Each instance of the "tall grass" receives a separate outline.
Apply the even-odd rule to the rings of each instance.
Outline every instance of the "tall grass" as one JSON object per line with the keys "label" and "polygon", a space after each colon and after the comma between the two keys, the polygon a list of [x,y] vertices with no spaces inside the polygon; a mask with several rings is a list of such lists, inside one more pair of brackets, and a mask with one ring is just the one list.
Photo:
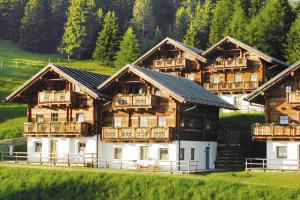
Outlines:
{"label": "tall grass", "polygon": [[300,190],[298,189],[235,183],[215,180],[195,179],[184,177],[153,175],[129,173],[124,173],[77,171],[65,171],[38,169],[8,168],[4,167],[0,167],[0,199],[12,199],[16,200],[21,199],[115,199],[113,200],[122,199],[300,199]]}

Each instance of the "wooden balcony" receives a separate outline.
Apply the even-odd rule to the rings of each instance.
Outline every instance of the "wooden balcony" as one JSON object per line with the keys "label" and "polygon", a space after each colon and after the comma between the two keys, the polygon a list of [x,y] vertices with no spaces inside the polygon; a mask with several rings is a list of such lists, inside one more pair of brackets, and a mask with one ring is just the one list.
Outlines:
{"label": "wooden balcony", "polygon": [[287,93],[287,102],[291,104],[300,104],[300,91],[295,91],[297,92],[291,92]]}
{"label": "wooden balcony", "polygon": [[252,135],[254,140],[299,140],[300,138],[300,124],[281,125],[277,124],[254,124],[252,128]]}
{"label": "wooden balcony", "polygon": [[35,135],[40,136],[48,135],[55,136],[70,136],[87,135],[91,133],[92,131],[92,125],[85,122],[44,122],[40,123],[36,122],[27,122],[29,123],[24,123],[24,128],[23,132],[25,136]]}
{"label": "wooden balcony", "polygon": [[186,67],[186,59],[182,58],[179,58],[175,59],[166,59],[154,60],[153,63],[153,68],[155,69],[159,69],[176,68],[182,68]]}
{"label": "wooden balcony", "polygon": [[69,91],[44,91],[38,93],[38,104],[44,105],[47,104],[47,105],[52,104],[71,104],[73,99],[74,93],[73,93]]}
{"label": "wooden balcony", "polygon": [[227,59],[220,59],[220,60],[213,63],[207,68],[217,70],[239,69],[246,68],[247,66],[247,58],[238,58],[232,59],[234,58],[231,58]]}
{"label": "wooden balcony", "polygon": [[259,82],[246,81],[248,82],[242,81],[244,82],[232,82],[214,83],[204,83],[204,85],[205,89],[210,90],[210,91],[219,93],[220,92],[243,92],[252,91],[259,87]]}
{"label": "wooden balcony", "polygon": [[151,108],[157,105],[157,97],[154,95],[124,95],[123,94],[119,95],[113,96],[113,100],[112,103],[113,109],[129,109],[134,108],[132,109],[139,108]]}
{"label": "wooden balcony", "polygon": [[174,139],[174,129],[170,127],[167,128],[161,127],[144,128],[136,127],[116,128],[114,127],[103,127],[102,130],[102,140],[105,142],[118,142],[122,141],[133,142],[137,141],[138,142],[146,142],[157,141],[168,142]]}

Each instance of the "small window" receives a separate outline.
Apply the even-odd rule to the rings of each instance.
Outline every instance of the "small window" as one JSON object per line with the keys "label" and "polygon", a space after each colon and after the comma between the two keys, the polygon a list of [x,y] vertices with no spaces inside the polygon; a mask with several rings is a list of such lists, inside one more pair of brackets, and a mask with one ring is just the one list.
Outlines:
{"label": "small window", "polygon": [[147,118],[147,116],[141,116],[140,119],[140,127],[148,127]]}
{"label": "small window", "polygon": [[148,146],[141,146],[140,149],[140,160],[148,160]]}
{"label": "small window", "polygon": [[35,142],[35,152],[42,152],[42,142]]}
{"label": "small window", "polygon": [[155,95],[159,96],[160,94],[160,89],[156,88],[155,89]]}
{"label": "small window", "polygon": [[180,160],[184,160],[184,155],[185,149],[184,148],[180,148],[179,159]]}
{"label": "small window", "polygon": [[194,80],[194,74],[192,72],[191,74],[187,74],[187,79],[192,80]]}
{"label": "small window", "polygon": [[160,148],[160,160],[168,160],[168,149],[166,148]]}
{"label": "small window", "polygon": [[166,116],[159,116],[158,119],[158,127],[166,127]]}
{"label": "small window", "polygon": [[51,121],[58,121],[58,113],[51,113]]}
{"label": "small window", "polygon": [[257,80],[257,75],[253,75],[253,73],[250,77],[250,79],[252,82],[256,82]]}
{"label": "small window", "polygon": [[191,148],[191,160],[194,160],[195,156],[195,148]]}
{"label": "small window", "polygon": [[240,109],[241,107],[242,102],[242,98],[240,97],[234,97],[234,106],[235,106]]}
{"label": "small window", "polygon": [[289,124],[289,121],[288,116],[284,115],[281,115],[280,118],[280,124],[287,125],[285,124]]}
{"label": "small window", "polygon": [[44,119],[43,115],[36,115],[36,122],[39,122],[37,123],[42,122],[44,121]]}
{"label": "small window", "polygon": [[86,149],[86,143],[82,142],[78,142],[78,153],[85,153]]}
{"label": "small window", "polygon": [[84,114],[81,113],[77,113],[76,116],[76,122],[84,122]]}
{"label": "small window", "polygon": [[286,93],[292,92],[292,86],[288,85],[289,86],[285,86],[285,89]]}
{"label": "small window", "polygon": [[241,75],[235,75],[235,82],[242,82],[242,78]]}
{"label": "small window", "polygon": [[277,149],[277,158],[287,158],[287,147],[285,146],[278,146]]}
{"label": "small window", "polygon": [[212,82],[215,83],[220,83],[220,78],[218,77],[213,77]]}
{"label": "small window", "polygon": [[114,120],[114,127],[121,127],[122,125],[122,117],[115,117]]}
{"label": "small window", "polygon": [[118,147],[116,148],[114,148],[114,159],[122,159],[122,148]]}

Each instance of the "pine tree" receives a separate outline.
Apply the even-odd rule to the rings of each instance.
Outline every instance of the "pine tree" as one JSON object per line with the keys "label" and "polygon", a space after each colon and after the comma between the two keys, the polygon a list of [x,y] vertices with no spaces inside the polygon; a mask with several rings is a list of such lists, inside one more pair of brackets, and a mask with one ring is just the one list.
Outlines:
{"label": "pine tree", "polygon": [[188,30],[189,19],[189,15],[187,9],[182,6],[182,7],[179,8],[176,13],[176,16],[174,28],[175,29],[174,32],[175,38],[180,41],[182,41],[183,38],[186,33],[187,28]]}
{"label": "pine tree", "polygon": [[285,47],[285,57],[290,64],[291,64],[299,60],[300,60],[300,14],[298,14],[297,18],[292,25],[287,35],[287,41]]}
{"label": "pine tree", "polygon": [[120,49],[117,53],[116,57],[115,66],[120,67],[121,67],[129,63],[131,63],[138,58],[139,54],[139,48],[138,41],[135,34],[133,29],[130,26],[125,33],[120,44]]}
{"label": "pine tree", "polygon": [[104,21],[103,29],[102,30],[99,34],[96,44],[96,47],[93,53],[93,59],[98,60],[99,60],[102,65],[111,66],[113,66],[117,49],[118,49],[118,28],[117,19],[114,12],[109,11],[106,15]]}
{"label": "pine tree", "polygon": [[25,8],[25,12],[24,16],[21,21],[20,34],[20,38],[19,42],[22,47],[27,50],[38,52],[47,53],[51,51],[51,47],[50,43],[51,39],[51,31],[49,31],[49,24],[51,24],[50,17],[51,19],[51,13],[50,6],[48,0],[29,0]]}
{"label": "pine tree", "polygon": [[97,14],[95,6],[94,0],[72,0],[69,8],[67,14],[67,20],[65,24],[61,47],[59,49],[60,52],[69,56],[75,57],[77,59],[85,58],[89,58],[94,47],[97,36],[97,32],[99,29],[99,25],[97,22]]}
{"label": "pine tree", "polygon": [[225,36],[225,29],[228,25],[233,12],[233,10],[234,4],[232,0],[218,0],[215,7],[213,10],[213,15],[210,29],[209,40],[209,44],[212,45],[219,41],[221,39]]}
{"label": "pine tree", "polygon": [[292,22],[294,18],[291,7],[289,4],[288,0],[269,0],[265,6],[261,8],[259,14],[253,18],[251,20],[249,24],[246,29],[245,38],[246,42],[253,46],[257,47],[257,48],[278,58],[282,58],[283,52],[283,45],[286,40],[286,34],[290,28]]}
{"label": "pine tree", "polygon": [[226,26],[225,34],[240,40],[244,40],[243,39],[245,33],[245,29],[247,24],[247,22],[246,16],[244,10],[241,5],[241,2],[239,1],[238,0],[235,4],[234,8],[234,12],[227,27]]}
{"label": "pine tree", "polygon": [[265,1],[266,0],[250,0],[250,4],[248,10],[248,16],[251,18],[255,16],[259,13],[260,8],[264,5]]}

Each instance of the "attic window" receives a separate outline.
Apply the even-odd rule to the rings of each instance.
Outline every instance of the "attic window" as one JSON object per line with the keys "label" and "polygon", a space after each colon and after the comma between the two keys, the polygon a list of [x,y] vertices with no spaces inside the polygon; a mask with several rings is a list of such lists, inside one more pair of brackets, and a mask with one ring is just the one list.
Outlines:
{"label": "attic window", "polygon": [[291,85],[287,85],[286,87],[285,85],[285,89],[286,93],[292,92],[292,86]]}

